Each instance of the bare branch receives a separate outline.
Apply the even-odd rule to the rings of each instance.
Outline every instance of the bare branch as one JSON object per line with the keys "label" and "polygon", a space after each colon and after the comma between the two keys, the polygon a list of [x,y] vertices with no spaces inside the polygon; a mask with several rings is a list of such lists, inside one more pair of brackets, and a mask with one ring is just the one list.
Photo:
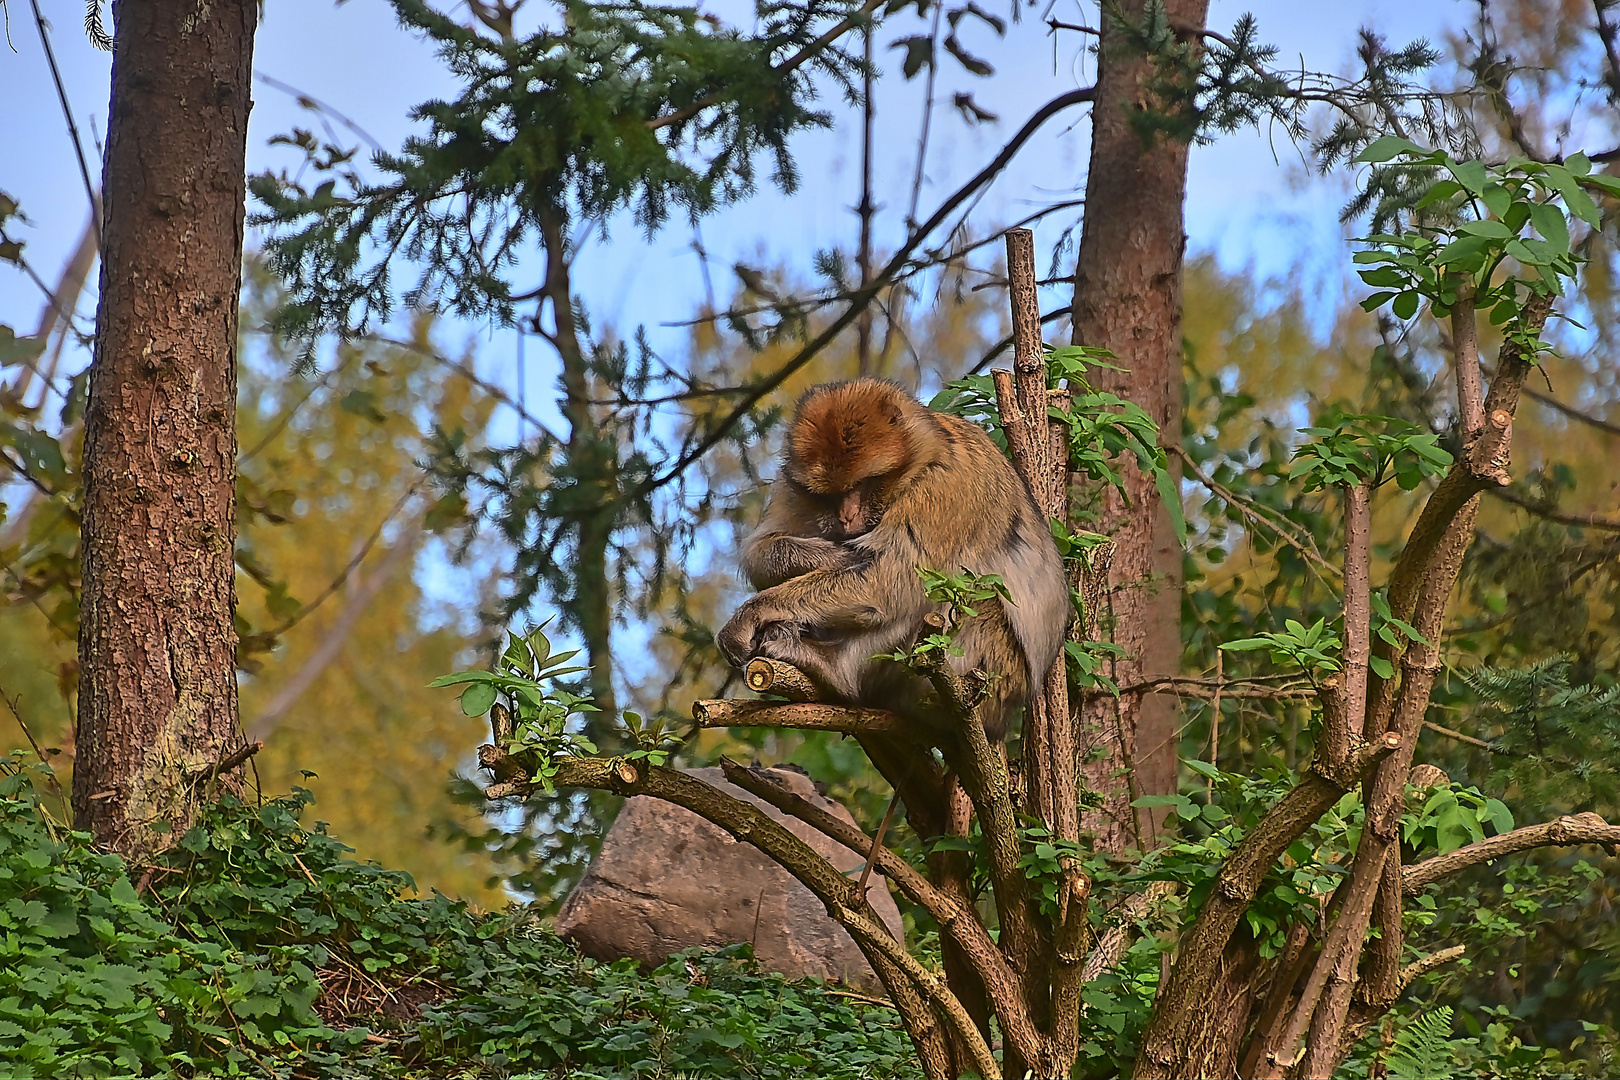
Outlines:
{"label": "bare branch", "polygon": [[1620,425],[1597,417],[1562,402],[1549,394],[1530,387],[1525,387],[1523,394],[1573,420],[1613,436],[1620,436]]}
{"label": "bare branch", "polygon": [[43,50],[45,54],[70,138],[72,142],[81,177],[95,223],[98,251],[101,245],[103,232],[98,186],[93,183],[81,140],[50,41],[45,21],[41,15],[38,0],[30,0]]}
{"label": "bare branch", "polygon": [[1343,571],[1322,556],[1309,536],[1296,532],[1292,523],[1262,515],[1260,505],[1234,492],[1203,472],[1198,465],[1179,444],[1170,444],[1164,448],[1179,457],[1187,468],[1200,483],[1224,501],[1238,509],[1241,514],[1269,531],[1282,541],[1293,547],[1315,565],[1336,577],[1343,577]]}
{"label": "bare branch", "polygon": [[1613,532],[1620,532],[1620,519],[1609,515],[1564,513],[1541,504],[1508,487],[1487,488],[1490,495],[1546,520],[1569,526]]}
{"label": "bare branch", "polygon": [[881,977],[897,969],[945,1015],[953,1032],[971,1052],[975,1069],[988,1080],[1001,1077],[1000,1068],[970,1016],[942,979],[922,966],[895,941],[864,896],[855,895],[854,884],[792,832],[757,807],[667,766],[639,769],[627,761],[598,759],[563,759],[553,780],[558,787],[586,787],[612,791],[625,797],[647,795],[679,805],[715,824],[739,841],[751,844],[784,868],[822,900],[830,916],[846,928]]}
{"label": "bare branch", "polygon": [[901,734],[911,729],[895,714],[882,710],[813,703],[789,703],[719,699],[695,701],[692,715],[701,729],[741,726],[837,731],[852,734]]}
{"label": "bare branch", "polygon": [[1085,87],[1060,95],[1039,108],[988,165],[946,199],[928,220],[914,228],[884,268],[875,275],[869,287],[853,296],[848,307],[812,340],[801,347],[794,356],[742,394],[740,401],[708,428],[705,434],[663,471],[624,495],[626,499],[639,498],[674,481],[685,469],[727,438],[735,426],[761,401],[787,381],[848,327],[905,266],[913,251],[963,203],[996,177],[1047,119],[1066,109],[1095,99],[1095,87]]}
{"label": "bare branch", "polygon": [[876,844],[859,829],[776,783],[760,771],[748,769],[727,758],[720,763],[728,780],[783,812],[802,821],[863,857],[875,852],[876,868],[899,888],[904,895],[927,910],[939,924],[943,933],[955,941],[972,961],[998,1005],[998,1017],[1011,1040],[1027,1060],[1033,1060],[1041,1039],[1022,1004],[1017,979],[972,910],[959,900],[944,894],[891,850]]}

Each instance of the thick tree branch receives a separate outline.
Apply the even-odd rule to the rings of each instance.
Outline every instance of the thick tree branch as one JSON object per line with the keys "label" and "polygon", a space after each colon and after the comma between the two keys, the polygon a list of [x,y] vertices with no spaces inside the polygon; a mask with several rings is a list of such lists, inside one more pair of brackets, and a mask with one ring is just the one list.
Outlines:
{"label": "thick tree branch", "polygon": [[[1022,1005],[1017,979],[969,905],[938,890],[911,866],[884,846],[875,847],[875,866],[911,900],[925,908],[939,924],[942,932],[956,942],[972,961],[995,1003],[1002,1029],[1028,1061],[1038,1052],[1040,1036]],[[760,771],[748,769],[727,758],[720,763],[726,779],[783,812],[802,821],[865,858],[874,851],[873,842],[861,830],[781,786]]]}
{"label": "thick tree branch", "polygon": [[1002,1076],[998,1065],[972,1019],[941,978],[924,968],[894,940],[864,896],[856,895],[854,884],[798,837],[755,806],[688,775],[666,767],[639,768],[621,759],[564,759],[552,780],[557,787],[585,787],[612,791],[626,797],[646,795],[682,806],[726,831],[738,841],[751,844],[787,870],[824,902],[829,916],[842,925],[869,958],[880,976],[896,969],[942,1013],[958,1039],[973,1054],[975,1070],[988,1079]]}
{"label": "thick tree branch", "polygon": [[1582,813],[1542,824],[1523,827],[1421,862],[1406,868],[1402,878],[1402,891],[1409,895],[1418,893],[1430,885],[1467,868],[1515,853],[1545,846],[1599,845],[1612,849],[1620,847],[1620,825],[1612,825],[1596,813]]}
{"label": "thick tree branch", "polygon": [[1471,275],[1464,275],[1459,278],[1456,302],[1451,311],[1452,345],[1458,389],[1460,426],[1465,443],[1471,441],[1479,435],[1484,425],[1483,389],[1474,301],[1475,293]]}
{"label": "thick tree branch", "polygon": [[1182,937],[1173,971],[1156,1004],[1143,1044],[1136,1072],[1137,1077],[1173,1076],[1185,1030],[1207,999],[1221,965],[1221,956],[1265,876],[1284,852],[1371,768],[1401,747],[1402,738],[1390,732],[1375,743],[1361,745],[1344,770],[1331,770],[1323,761],[1314,762],[1308,774],[1265,815],[1222,866],[1213,889],[1190,930]]}

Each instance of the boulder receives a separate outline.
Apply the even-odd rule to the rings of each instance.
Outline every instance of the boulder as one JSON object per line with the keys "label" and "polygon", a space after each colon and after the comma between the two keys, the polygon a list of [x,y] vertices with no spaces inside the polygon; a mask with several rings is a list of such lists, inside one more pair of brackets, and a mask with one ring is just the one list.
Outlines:
{"label": "boulder", "polygon": [[[716,948],[735,943],[750,942],[760,966],[792,977],[817,977],[872,989],[880,985],[855,943],[809,890],[761,852],[686,809],[649,797],[630,798],[603,840],[597,859],[562,906],[554,928],[587,956],[608,960],[630,957],[647,964],[662,963],[671,954],[691,947]],[[862,857],[724,780],[720,768],[700,768],[688,773],[760,808],[844,872],[862,866]],[[818,794],[808,776],[792,768],[767,769],[774,780],[845,821],[853,821],[846,808]],[[899,940],[902,935],[900,914],[881,876],[873,872],[868,894],[877,912]]]}

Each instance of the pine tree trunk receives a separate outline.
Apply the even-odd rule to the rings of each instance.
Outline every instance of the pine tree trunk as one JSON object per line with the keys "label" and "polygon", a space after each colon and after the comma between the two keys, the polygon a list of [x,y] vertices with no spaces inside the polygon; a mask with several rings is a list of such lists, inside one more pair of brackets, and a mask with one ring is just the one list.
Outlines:
{"label": "pine tree trunk", "polygon": [[[1136,109],[1171,110],[1178,105],[1155,100],[1146,85],[1153,62],[1118,44],[1119,33],[1104,19],[1093,118],[1093,135],[1073,313],[1075,343],[1114,350],[1124,371],[1096,373],[1093,383],[1142,406],[1160,426],[1165,442],[1179,441],[1182,414],[1181,295],[1184,242],[1183,221],[1188,143],[1156,134],[1148,143],[1130,123]],[[1097,529],[1116,540],[1104,626],[1112,623],[1112,639],[1130,654],[1117,664],[1114,677],[1121,686],[1176,672],[1179,664],[1181,551],[1155,485],[1130,462],[1123,465],[1129,502],[1109,491]],[[1130,800],[1176,790],[1175,701],[1167,695],[1137,694],[1089,700],[1081,710],[1081,753],[1086,783],[1108,799],[1101,813],[1088,813],[1086,827],[1096,830],[1099,846],[1114,849],[1153,841],[1148,814],[1133,825]],[[1208,0],[1166,0],[1166,14],[1178,30],[1203,28]],[[1122,14],[1133,21],[1141,18],[1144,0],[1123,0]]]}
{"label": "pine tree trunk", "polygon": [[243,741],[237,714],[234,569],[235,363],[245,192],[245,155],[256,0],[221,0],[202,6],[183,0],[120,0],[114,5],[115,43],[104,186],[106,217],[96,341],[86,426],[79,696],[73,798],[77,825],[115,849],[137,854],[162,842],[155,823],[185,829],[207,784],[192,782]]}

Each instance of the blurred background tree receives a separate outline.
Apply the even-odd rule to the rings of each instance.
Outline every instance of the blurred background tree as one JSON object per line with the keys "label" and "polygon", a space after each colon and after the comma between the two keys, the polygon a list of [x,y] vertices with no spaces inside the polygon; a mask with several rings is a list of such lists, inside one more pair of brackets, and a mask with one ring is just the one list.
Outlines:
{"label": "blurred background tree", "polygon": [[[1011,221],[963,214],[914,253],[913,267],[878,290],[865,331],[852,319],[807,361],[748,402],[746,420],[657,492],[637,493],[584,581],[573,534],[555,524],[579,509],[581,479],[630,492],[702,440],[745,388],[803,356],[891,253],[866,234],[834,252],[762,250],[758,268],[715,264],[692,233],[708,293],[676,349],[648,345],[632,303],[615,326],[537,264],[551,317],[517,316],[527,346],[556,345],[559,309],[574,320],[572,351],[544,368],[574,381],[532,407],[486,341],[448,347],[470,324],[403,314],[348,339],[279,336],[286,299],[270,273],[250,263],[241,382],[240,612],[243,721],[269,744],[257,763],[267,790],[305,782],[321,798],[317,810],[360,855],[412,871],[420,884],[494,905],[517,893],[555,904],[581,870],[612,802],[577,796],[516,810],[475,805],[450,775],[469,771],[483,727],[422,687],[434,675],[468,663],[507,622],[540,622],[559,607],[603,658],[594,679],[625,707],[676,718],[728,685],[710,635],[743,591],[728,557],[755,518],[781,412],[807,384],[864,370],[891,376],[924,393],[982,363],[1004,339],[1002,273],[984,243]],[[1620,681],[1617,338],[1616,205],[1601,203],[1602,223],[1579,238],[1585,263],[1575,324],[1554,328],[1559,349],[1516,424],[1516,482],[1483,506],[1423,752],[1455,781],[1501,792],[1519,821],[1589,809],[1614,819],[1620,723],[1607,695]],[[1327,496],[1302,494],[1281,468],[1302,427],[1332,409],[1404,417],[1455,441],[1441,326],[1421,313],[1406,323],[1362,312],[1360,285],[1318,288],[1307,235],[1294,265],[1268,278],[1195,252],[1183,279],[1185,509],[1195,537],[1181,572],[1182,673],[1197,676],[1276,673],[1262,654],[1219,655],[1218,643],[1336,612],[1338,583],[1274,536],[1281,528],[1331,554],[1343,544]],[[0,445],[9,474],[0,490],[0,684],[37,742],[70,763],[77,618],[77,467],[82,398],[84,260],[75,256],[50,293],[41,326],[0,330]],[[1618,11],[1605,0],[1481,0],[1426,67],[1362,88],[1377,107],[1497,161],[1513,153],[1554,161],[1582,149],[1603,169],[1620,157]],[[1548,853],[1507,874],[1483,868],[1465,878],[1425,940],[1469,942],[1472,960],[1420,986],[1422,1002],[1457,1004],[1474,1016],[1502,1007],[1527,1038],[1568,1045],[1583,1019],[1614,1024],[1620,971],[1614,859],[1589,874],[1579,856]],[[889,77],[928,81],[916,183],[883,193],[866,180],[849,200],[900,235],[930,207],[920,196],[929,136],[949,119],[975,134],[993,122],[971,95],[997,79],[956,32],[1013,37],[1023,51],[1046,47],[1039,24],[1008,27],[966,7],[897,10],[880,25],[875,61]],[[1183,700],[1173,720],[1180,754],[1244,772],[1302,764],[1312,748],[1303,704],[1230,697]],[[859,754],[826,737],[709,733],[688,748],[691,762],[734,750],[803,765],[872,826],[887,800]],[[843,56],[805,84],[845,103],[839,121],[870,127],[870,97],[862,104],[858,33]],[[1301,119],[1300,144],[1343,194],[1344,116],[1327,110]],[[1028,209],[1054,228],[1052,290],[1065,289],[1079,209],[1069,191]],[[633,222],[609,213],[576,215],[550,250],[564,264]],[[285,177],[348,168],[358,143],[303,134]],[[1417,499],[1389,497],[1378,507],[1375,553],[1386,559],[1405,537]],[[1363,236],[1404,194],[1393,188],[1346,207],[1345,231]],[[1362,71],[1389,73],[1390,50],[1373,34],[1335,45]],[[447,39],[482,32],[493,50],[514,48],[511,18],[439,30]],[[24,270],[24,251],[6,234],[0,258]],[[1247,53],[1234,70],[1268,71],[1269,58]],[[0,225],[16,230],[18,207],[0,199]],[[0,747],[27,743],[0,718]],[[1049,320],[1048,339],[1063,339],[1068,315]],[[1196,794],[1204,782],[1183,768],[1177,783]]]}

